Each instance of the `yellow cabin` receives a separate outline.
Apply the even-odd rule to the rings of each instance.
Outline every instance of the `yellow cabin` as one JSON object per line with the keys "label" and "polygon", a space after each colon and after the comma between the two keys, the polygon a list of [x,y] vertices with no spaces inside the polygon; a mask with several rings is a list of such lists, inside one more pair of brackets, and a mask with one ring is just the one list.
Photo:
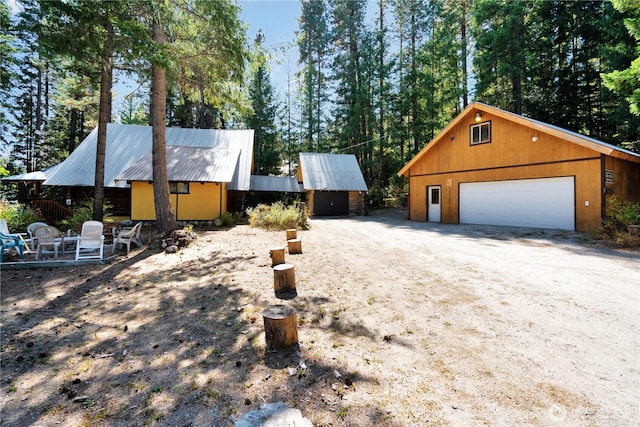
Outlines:
{"label": "yellow cabin", "polygon": [[[240,155],[240,149],[169,146],[166,150],[170,197],[177,221],[212,220],[219,217],[221,213],[227,212],[227,183],[232,181]],[[131,219],[135,221],[150,221],[156,219],[153,186],[152,157],[150,152],[143,156],[118,176],[117,180],[130,182],[131,186]]]}

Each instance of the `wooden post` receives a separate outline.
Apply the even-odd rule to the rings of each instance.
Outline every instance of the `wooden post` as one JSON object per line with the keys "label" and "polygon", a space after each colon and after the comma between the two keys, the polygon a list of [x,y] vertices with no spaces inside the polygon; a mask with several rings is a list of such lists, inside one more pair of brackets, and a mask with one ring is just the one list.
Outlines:
{"label": "wooden post", "polygon": [[294,264],[280,264],[273,267],[274,275],[274,289],[276,293],[296,289]]}
{"label": "wooden post", "polygon": [[297,229],[287,229],[286,232],[286,237],[287,241],[291,240],[292,239],[296,239],[297,237]]}
{"label": "wooden post", "polygon": [[302,252],[301,239],[290,239],[292,240],[288,240],[288,250],[289,254],[301,254]]}
{"label": "wooden post", "polygon": [[264,310],[263,314],[265,333],[265,337],[267,348],[283,349],[294,345],[298,343],[297,324],[297,316],[294,308],[282,305],[271,305]]}
{"label": "wooden post", "polygon": [[272,267],[273,267],[280,264],[284,264],[285,262],[285,249],[284,247],[280,247],[278,248],[272,248],[269,253],[272,260]]}

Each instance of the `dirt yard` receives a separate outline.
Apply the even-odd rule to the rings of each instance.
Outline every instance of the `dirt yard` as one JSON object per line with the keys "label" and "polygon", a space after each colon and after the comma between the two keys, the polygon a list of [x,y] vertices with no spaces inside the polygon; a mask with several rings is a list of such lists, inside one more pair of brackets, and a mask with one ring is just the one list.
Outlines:
{"label": "dirt yard", "polygon": [[[635,426],[640,415],[640,252],[609,249],[576,233],[493,227],[440,225],[404,221],[402,212],[387,210],[368,217],[312,220],[310,230],[298,232],[304,254],[286,256],[295,267],[297,297],[285,301],[275,297],[269,249],[285,245],[285,232],[266,232],[243,225],[226,230],[198,231],[199,239],[178,254],[166,254],[144,247],[105,265],[1,271],[1,420],[6,426],[232,426],[236,418],[266,402],[285,401],[318,426]],[[262,310],[273,303],[296,307],[300,348],[277,352],[265,348]]]}

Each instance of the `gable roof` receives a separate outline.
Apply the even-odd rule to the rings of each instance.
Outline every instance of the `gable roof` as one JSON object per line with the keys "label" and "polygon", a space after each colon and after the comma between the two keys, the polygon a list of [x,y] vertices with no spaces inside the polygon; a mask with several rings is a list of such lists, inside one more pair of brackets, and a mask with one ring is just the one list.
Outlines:
{"label": "gable roof", "polygon": [[[180,146],[210,148],[230,148],[239,149],[240,153],[232,179],[226,188],[232,190],[249,191],[250,177],[253,158],[253,130],[236,130],[198,129],[167,127],[166,132],[166,146]],[[115,181],[120,174],[144,155],[152,151],[152,127],[148,126],[110,123],[107,127],[107,140],[105,158],[105,172],[104,187],[109,188],[129,188],[127,181]],[[94,186],[97,136],[97,127],[90,134],[51,174],[47,173],[44,185],[69,186]]]}
{"label": "gable roof", "polygon": [[357,161],[354,155],[348,154],[314,153],[300,153],[299,157],[300,161],[299,163],[302,174],[302,179],[304,190],[354,191],[369,191]]}
{"label": "gable roof", "polygon": [[[233,178],[241,149],[212,148],[173,146],[168,146],[166,151],[167,165],[167,173],[169,181],[206,182],[230,182]],[[116,177],[116,181],[153,181],[152,153],[148,152]]]}
{"label": "gable roof", "polygon": [[536,120],[503,110],[478,102],[472,102],[457,116],[435,137],[398,172],[398,176],[406,175],[411,167],[427,152],[442,140],[445,135],[465,117],[480,112],[485,112],[512,122],[526,126],[540,133],[545,133],[572,143],[588,148],[605,155],[630,161],[640,164],[640,155],[629,150],[609,144],[587,136]]}

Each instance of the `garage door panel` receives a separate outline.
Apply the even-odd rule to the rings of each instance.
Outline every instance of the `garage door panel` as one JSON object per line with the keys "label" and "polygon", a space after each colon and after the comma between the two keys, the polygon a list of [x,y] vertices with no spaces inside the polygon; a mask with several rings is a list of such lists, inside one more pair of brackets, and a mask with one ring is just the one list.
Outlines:
{"label": "garage door panel", "polygon": [[460,183],[460,223],[498,225],[575,230],[575,189],[573,176],[560,178],[549,178],[473,183]]}

